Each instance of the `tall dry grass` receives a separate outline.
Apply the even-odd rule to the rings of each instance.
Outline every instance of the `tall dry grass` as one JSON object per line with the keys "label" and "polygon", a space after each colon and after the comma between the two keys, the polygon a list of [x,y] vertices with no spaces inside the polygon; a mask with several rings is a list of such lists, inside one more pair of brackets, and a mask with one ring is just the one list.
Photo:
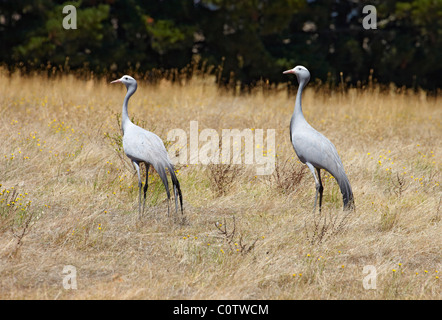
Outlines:
{"label": "tall dry grass", "polygon": [[[141,222],[137,218],[137,180],[133,170],[119,148],[118,120],[125,91],[123,86],[110,85],[105,79],[78,78],[67,75],[52,79],[40,76],[7,75],[0,75],[0,193],[0,298],[8,299],[347,299],[440,299],[441,243],[441,198],[440,173],[441,101],[437,98],[394,88],[383,91],[378,87],[332,91],[311,87],[306,90],[303,102],[305,118],[335,144],[342,159],[354,191],[357,211],[346,217],[342,210],[342,199],[335,181],[324,175],[323,215],[313,214],[314,182],[308,171],[303,172],[290,143],[288,126],[294,103],[294,94],[289,96],[284,88],[270,92],[259,86],[249,94],[239,95],[219,90],[210,77],[195,77],[180,85],[164,80],[152,85],[140,80],[137,92],[130,101],[129,112],[139,124],[165,139],[169,130],[179,127],[189,133],[189,122],[197,119],[200,129],[212,128],[221,134],[223,128],[256,128],[276,130],[276,163],[278,176],[256,176],[253,170],[242,167],[220,193],[207,167],[200,165],[179,166],[179,177],[185,202],[185,218],[178,221],[166,216],[165,193],[157,175],[151,172],[148,200],[150,206]],[[76,266],[78,290],[66,290],[63,286],[63,268],[67,265]],[[377,270],[377,289],[368,290],[363,287],[363,267],[372,264]],[[284,176],[292,176],[296,183],[286,180]]]}

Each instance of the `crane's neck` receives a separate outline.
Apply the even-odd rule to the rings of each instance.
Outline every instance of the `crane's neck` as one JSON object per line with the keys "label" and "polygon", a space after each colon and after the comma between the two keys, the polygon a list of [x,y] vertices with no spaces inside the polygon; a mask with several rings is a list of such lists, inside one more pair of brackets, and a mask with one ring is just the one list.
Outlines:
{"label": "crane's neck", "polygon": [[301,100],[302,98],[302,92],[307,83],[307,81],[303,80],[301,80],[299,84],[295,102],[295,106],[294,111],[292,116],[292,120],[296,119],[297,121],[303,119],[305,120],[304,116],[303,116]]}
{"label": "crane's neck", "polygon": [[122,113],[122,126],[123,132],[124,134],[125,127],[131,122],[128,115],[128,103],[130,98],[135,92],[137,88],[132,86],[130,87],[128,87],[126,96],[125,96],[123,104]]}

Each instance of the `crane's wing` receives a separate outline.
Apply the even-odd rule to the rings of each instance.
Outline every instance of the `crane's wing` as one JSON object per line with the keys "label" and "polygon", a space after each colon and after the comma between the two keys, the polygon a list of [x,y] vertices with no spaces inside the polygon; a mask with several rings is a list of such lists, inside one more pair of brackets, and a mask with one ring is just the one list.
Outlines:
{"label": "crane's wing", "polygon": [[156,169],[159,165],[166,167],[170,162],[169,156],[162,140],[155,134],[133,124],[125,130],[123,138],[123,147],[126,154],[131,160],[141,162],[139,161],[146,162],[153,165]]}
{"label": "crane's wing", "polygon": [[317,168],[328,170],[336,179],[343,170],[343,165],[336,149],[332,142],[319,132],[312,128],[305,127],[301,130],[297,130],[292,135],[292,141],[295,151],[302,162],[308,162]]}

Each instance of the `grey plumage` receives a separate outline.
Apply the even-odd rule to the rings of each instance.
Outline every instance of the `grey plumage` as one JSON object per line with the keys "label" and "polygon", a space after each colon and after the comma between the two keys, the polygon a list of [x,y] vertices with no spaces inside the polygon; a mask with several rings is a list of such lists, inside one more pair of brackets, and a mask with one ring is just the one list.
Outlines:
{"label": "grey plumage", "polygon": [[[175,171],[163,142],[157,135],[138,126],[130,121],[127,110],[130,97],[134,94],[137,89],[137,83],[135,79],[130,76],[126,75],[110,83],[123,83],[127,89],[127,93],[124,99],[122,113],[123,147],[125,153],[129,158],[137,171],[139,191],[139,216],[144,210],[146,198],[146,194],[148,187],[148,173],[150,165],[152,165],[161,178],[166,190],[168,201],[168,215],[169,211],[170,193],[166,171],[166,167],[171,175],[175,198],[175,208],[177,214],[178,208],[178,195],[180,200],[181,213],[183,213],[183,204],[182,195],[179,182],[176,176]],[[146,167],[146,182],[143,190],[144,194],[144,200],[142,210],[141,207],[141,202],[142,182],[139,168],[141,163],[145,163]]]}
{"label": "grey plumage", "polygon": [[343,196],[344,210],[354,209],[354,199],[350,183],[346,175],[343,165],[335,147],[326,137],[316,130],[306,121],[302,112],[301,97],[302,99],[302,91],[310,79],[310,73],[304,66],[298,66],[282,73],[287,74],[296,74],[299,85],[295,103],[295,107],[290,124],[290,138],[296,153],[301,162],[306,164],[314,176],[316,187],[316,192],[314,206],[315,211],[318,194],[319,192],[319,211],[321,211],[323,188],[320,173],[321,168],[328,171],[337,181]]}

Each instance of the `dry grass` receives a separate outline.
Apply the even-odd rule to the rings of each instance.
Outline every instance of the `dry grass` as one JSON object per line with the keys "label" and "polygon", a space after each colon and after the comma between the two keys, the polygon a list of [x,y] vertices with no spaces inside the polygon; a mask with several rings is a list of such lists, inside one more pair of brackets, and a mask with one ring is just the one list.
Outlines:
{"label": "dry grass", "polygon": [[[299,179],[291,191],[283,177],[256,177],[253,170],[244,168],[219,192],[205,167],[200,165],[181,166],[179,172],[185,203],[185,220],[176,221],[166,216],[165,193],[157,175],[153,172],[148,193],[150,206],[141,222],[137,220],[137,180],[129,163],[118,149],[118,116],[126,89],[101,80],[79,79],[67,75],[53,80],[38,76],[25,78],[15,75],[10,78],[2,74],[0,78],[0,184],[0,299],[363,299],[440,299],[441,237],[440,137],[442,104],[439,99],[391,88],[388,92],[352,89],[345,93],[308,89],[303,100],[305,116],[310,123],[334,142],[341,156],[353,188],[357,209],[340,228],[330,222],[344,219],[340,193],[335,181],[324,175],[323,216],[313,215],[314,182],[308,171],[299,178],[301,168],[290,144],[288,126],[295,98],[282,89],[268,94],[258,88],[249,95],[235,95],[218,90],[211,80],[197,77],[181,86],[165,81],[150,86],[140,81],[138,91],[131,99],[129,113],[141,124],[165,139],[169,130],[180,127],[189,133],[189,121],[198,120],[200,129],[247,128],[276,129],[276,148],[278,172]],[[77,268],[77,290],[63,289],[63,267],[71,264]],[[378,276],[376,290],[365,290],[362,285],[365,265],[375,265]]]}

